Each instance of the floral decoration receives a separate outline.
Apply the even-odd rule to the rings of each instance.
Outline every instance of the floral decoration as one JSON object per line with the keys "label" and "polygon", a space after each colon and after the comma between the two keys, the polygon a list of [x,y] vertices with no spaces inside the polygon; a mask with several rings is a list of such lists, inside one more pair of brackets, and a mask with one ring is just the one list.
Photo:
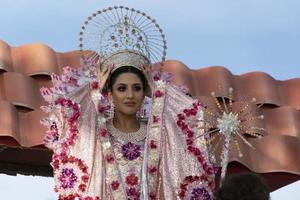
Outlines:
{"label": "floral decoration", "polygon": [[127,195],[127,198],[131,200],[131,199],[134,200],[139,200],[140,198],[140,194],[139,179],[134,173],[130,173],[126,178],[125,181],[127,185],[126,191]]}
{"label": "floral decoration", "polygon": [[148,188],[149,198],[151,199],[155,199],[156,197],[156,189],[157,177],[158,177],[157,173],[159,157],[159,136],[161,124],[161,120],[165,96],[165,91],[166,85],[168,80],[166,80],[162,77],[166,76],[164,77],[171,78],[167,75],[163,75],[155,74],[153,77],[155,88],[152,98],[153,100],[151,116],[152,121],[151,122],[151,128],[148,142],[149,148],[148,174],[148,184],[149,190]]}
{"label": "floral decoration", "polygon": [[191,108],[187,109],[184,109],[183,112],[178,114],[177,119],[177,124],[180,129],[181,129],[183,134],[185,135],[186,139],[187,150],[194,155],[202,167],[205,172],[209,175],[213,175],[216,173],[216,169],[212,166],[210,164],[208,158],[206,158],[204,154],[203,156],[201,149],[200,148],[196,146],[194,141],[196,136],[197,136],[193,128],[189,123],[189,118],[193,117],[194,118],[197,116],[198,112],[202,106],[202,104],[197,100],[196,99]]}
{"label": "floral decoration", "polygon": [[197,176],[186,176],[185,178],[180,185],[180,188],[178,192],[178,196],[180,199],[193,200],[213,200],[213,194],[212,190],[214,187],[214,181],[213,179],[209,179],[205,176],[199,176],[195,175]]}
{"label": "floral decoration", "polygon": [[122,145],[122,151],[123,157],[129,160],[134,160],[138,158],[139,156],[140,158],[141,152],[141,146],[133,143],[132,142],[128,142],[127,144]]}
{"label": "floral decoration", "polygon": [[64,154],[53,154],[53,156],[51,164],[53,168],[55,175],[55,191],[65,195],[73,194],[74,192],[79,191],[83,193],[86,190],[87,184],[89,180],[88,167],[84,164],[82,160],[77,158],[73,156],[68,156]]}

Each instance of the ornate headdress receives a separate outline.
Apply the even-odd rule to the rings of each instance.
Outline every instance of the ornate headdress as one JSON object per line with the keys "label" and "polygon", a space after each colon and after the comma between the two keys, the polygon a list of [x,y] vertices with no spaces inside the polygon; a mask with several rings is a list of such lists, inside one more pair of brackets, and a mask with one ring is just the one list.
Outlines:
{"label": "ornate headdress", "polygon": [[86,60],[91,63],[96,63],[102,69],[106,69],[110,64],[114,65],[114,70],[123,66],[131,66],[140,69],[141,66],[148,66],[152,63],[159,63],[163,64],[166,54],[167,44],[162,30],[155,20],[145,14],[145,13],[135,9],[122,6],[114,6],[93,13],[84,23],[81,29],[80,36],[80,48],[83,60]]}

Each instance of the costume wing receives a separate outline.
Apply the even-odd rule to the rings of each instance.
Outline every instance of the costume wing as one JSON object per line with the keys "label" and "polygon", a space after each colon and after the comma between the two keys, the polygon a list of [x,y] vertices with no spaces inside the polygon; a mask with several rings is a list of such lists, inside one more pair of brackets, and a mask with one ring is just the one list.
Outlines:
{"label": "costume wing", "polygon": [[213,195],[212,190],[214,186],[214,169],[211,165],[208,156],[207,146],[203,137],[196,138],[199,134],[203,134],[203,108],[200,102],[189,97],[178,88],[171,84],[158,80],[156,83],[156,90],[153,94],[153,102],[152,111],[148,126],[148,133],[145,158],[144,163],[144,173],[143,181],[149,183],[143,187],[144,199],[151,199],[155,198],[164,199],[212,199]]}
{"label": "costume wing", "polygon": [[59,193],[59,199],[75,199],[75,197],[92,200],[96,200],[100,199],[100,194],[104,194],[106,189],[103,178],[104,177],[101,148],[97,139],[97,109],[92,97],[101,99],[100,94],[93,94],[91,88],[96,87],[95,76],[88,76],[81,67],[78,71],[67,66],[62,76],[52,75],[53,87],[49,89],[42,87],[41,92],[48,105],[41,108],[50,115],[40,122],[48,128],[44,141],[45,146],[53,150],[53,155],[51,164],[53,168],[55,183],[55,191]]}

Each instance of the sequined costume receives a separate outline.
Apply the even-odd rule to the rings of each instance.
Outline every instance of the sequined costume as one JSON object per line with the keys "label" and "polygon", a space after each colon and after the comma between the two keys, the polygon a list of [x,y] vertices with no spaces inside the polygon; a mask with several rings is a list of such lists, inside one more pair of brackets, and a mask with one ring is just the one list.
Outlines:
{"label": "sequined costume", "polygon": [[[42,109],[50,115],[41,121],[48,129],[44,142],[47,147],[53,150],[52,166],[54,171],[55,185],[55,190],[59,195],[59,199],[66,200],[132,199],[191,199],[208,200],[213,199],[214,177],[215,170],[210,163],[207,147],[203,137],[199,137],[204,132],[202,103],[191,98],[170,82],[164,73],[153,74],[153,84],[150,108],[147,123],[140,122],[140,131],[125,136],[114,128],[106,112],[110,108],[105,94],[101,94],[95,68],[100,64],[90,60],[98,57],[89,55],[88,57],[84,56],[81,66],[78,70],[68,67],[64,69],[62,76],[52,75],[53,88],[42,88],[41,92],[48,105]],[[114,7],[126,15],[122,17],[112,26],[120,34],[120,45],[116,45],[115,35],[111,35],[109,39],[115,49],[125,45],[123,49],[111,53],[100,65],[100,67],[107,67],[111,61],[117,68],[128,65],[138,68],[141,60],[145,66],[150,64],[150,57],[144,56],[143,52],[152,49],[142,46],[151,42],[143,42],[144,32],[137,28],[137,24],[133,22],[128,8],[120,7]],[[131,9],[131,11],[140,14],[152,23],[163,40],[163,49],[166,45],[162,31],[157,24],[143,13]],[[134,41],[126,34],[129,29],[134,36]],[[115,8],[109,8],[94,14],[94,16]],[[103,38],[108,29],[101,32]],[[152,55],[151,51],[145,53],[145,55]],[[128,46],[132,47],[134,51],[128,50]],[[102,51],[97,55],[105,56]],[[142,51],[137,54],[136,48]],[[163,50],[163,60],[165,55],[165,50]],[[91,23],[87,21],[85,25]]]}
{"label": "sequined costume", "polygon": [[51,114],[42,122],[50,128],[45,138],[45,145],[54,151],[52,163],[55,180],[55,189],[59,194],[60,199],[100,199],[211,199],[214,182],[213,169],[210,165],[205,144],[202,140],[194,140],[195,135],[201,131],[203,114],[200,102],[189,97],[176,87],[162,80],[157,80],[153,97],[151,112],[147,126],[141,122],[141,129],[147,130],[145,137],[141,134],[139,141],[132,141],[121,138],[115,138],[110,132],[113,128],[109,122],[103,117],[101,106],[94,103],[93,98],[97,89],[96,84],[85,83],[75,89],[63,98],[59,97],[54,98],[52,93],[44,88],[43,92],[46,100],[55,99],[52,103],[43,109]]}

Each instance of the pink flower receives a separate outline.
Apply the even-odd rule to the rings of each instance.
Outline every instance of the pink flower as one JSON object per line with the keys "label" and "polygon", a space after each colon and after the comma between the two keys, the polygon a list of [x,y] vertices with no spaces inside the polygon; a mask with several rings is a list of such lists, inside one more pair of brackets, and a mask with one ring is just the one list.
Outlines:
{"label": "pink flower", "polygon": [[159,117],[157,116],[153,116],[153,123],[155,123],[159,122]]}
{"label": "pink flower", "polygon": [[127,190],[127,195],[132,197],[136,197],[133,199],[139,199],[140,194],[138,190],[137,192],[137,189],[133,187],[129,188]]}
{"label": "pink flower", "polygon": [[100,132],[100,136],[102,137],[106,137],[108,134],[108,133],[107,129],[102,129],[98,132]]}
{"label": "pink flower", "polygon": [[113,181],[111,184],[112,190],[117,190],[119,187],[120,183],[117,181]]}
{"label": "pink flower", "polygon": [[150,142],[150,148],[152,149],[156,149],[157,147],[156,141],[152,140]]}
{"label": "pink flower", "polygon": [[138,181],[138,177],[134,174],[131,174],[126,177],[126,183],[129,185],[133,185],[131,186],[137,185]]}
{"label": "pink flower", "polygon": [[156,90],[158,91],[155,91],[154,96],[158,98],[163,96],[163,92],[160,91],[160,90]]}
{"label": "pink flower", "polygon": [[154,166],[149,166],[148,171],[150,174],[155,173],[157,170],[158,169]]}
{"label": "pink flower", "polygon": [[81,178],[83,182],[87,183],[89,179],[89,176],[87,175],[83,175]]}
{"label": "pink flower", "polygon": [[153,76],[153,80],[156,81],[160,80],[160,77],[158,73],[157,73]]}
{"label": "pink flower", "polygon": [[150,191],[149,196],[151,200],[155,200],[156,198],[156,193],[155,192],[151,192]]}
{"label": "pink flower", "polygon": [[98,112],[100,113],[104,113],[106,108],[104,105],[100,104],[98,106]]}
{"label": "pink flower", "polygon": [[80,184],[79,186],[79,190],[83,192],[85,192],[86,188],[86,184]]}
{"label": "pink flower", "polygon": [[99,89],[99,83],[97,82],[93,82],[91,85],[92,89],[95,90]]}
{"label": "pink flower", "polygon": [[108,163],[112,163],[114,160],[114,158],[112,154],[108,154],[107,156],[106,154],[106,160]]}

